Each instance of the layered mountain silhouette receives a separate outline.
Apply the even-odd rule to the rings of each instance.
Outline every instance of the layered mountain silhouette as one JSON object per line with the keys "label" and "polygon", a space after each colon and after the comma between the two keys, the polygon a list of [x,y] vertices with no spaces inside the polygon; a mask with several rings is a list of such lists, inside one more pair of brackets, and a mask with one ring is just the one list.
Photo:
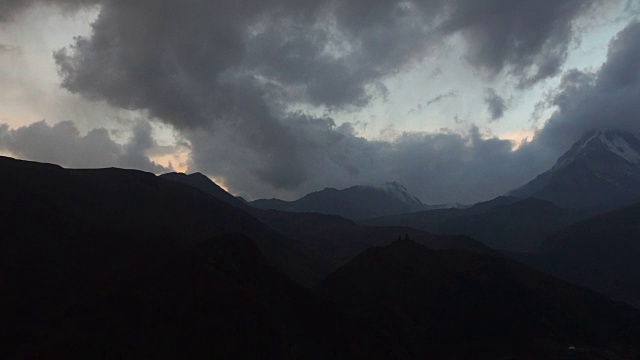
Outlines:
{"label": "layered mountain silhouette", "polygon": [[[638,313],[628,306],[614,303],[605,297],[539,273],[527,267],[503,258],[462,251],[434,251],[409,240],[401,240],[385,247],[369,249],[323,281],[316,288],[318,292],[358,314],[378,324],[389,333],[401,334],[401,343],[414,358],[481,359],[497,359],[501,358],[530,359],[629,357],[637,356],[635,346],[629,346],[631,339],[638,336]],[[608,354],[602,349],[618,349]]]}
{"label": "layered mountain silhouette", "polygon": [[[76,170],[0,157],[0,276],[5,314],[0,331],[2,358],[186,357],[243,358],[445,358],[506,356],[560,358],[577,354],[607,358],[628,358],[638,355],[640,341],[638,311],[517,264],[469,237],[436,235],[405,227],[379,227],[359,224],[340,216],[253,209],[244,210],[205,176],[157,176],[139,171],[116,169]],[[300,286],[318,283],[312,290]]]}
{"label": "layered mountain silhouette", "polygon": [[364,224],[383,226],[404,226],[439,234],[458,235],[464,235],[480,241],[491,248],[508,251],[525,252],[536,252],[546,238],[564,227],[581,218],[580,214],[563,209],[548,201],[532,198],[522,199],[510,196],[497,198],[486,202],[479,203],[467,209],[453,209],[431,210],[407,214],[396,215],[364,220]]}
{"label": "layered mountain silhouette", "polygon": [[275,199],[265,199],[253,201],[249,204],[258,208],[266,210],[270,209],[293,212],[312,212],[337,215],[354,220],[358,220],[388,215],[413,212],[423,210],[427,208],[418,198],[408,193],[405,187],[395,182],[390,182],[381,187],[367,186],[355,186],[341,190],[329,188],[309,194],[297,200],[291,202]]}
{"label": "layered mountain silhouette", "polygon": [[575,223],[559,231],[544,242],[539,252],[532,255],[520,257],[519,259],[561,278],[599,291],[615,299],[622,300],[640,307],[640,229],[640,203],[632,206],[617,210]]}
{"label": "layered mountain silhouette", "polygon": [[560,157],[554,167],[523,186],[495,199],[477,204],[467,209],[447,209],[422,211],[409,214],[398,214],[363,220],[362,223],[383,226],[406,226],[435,233],[469,236],[493,248],[513,252],[537,252],[544,240],[566,226],[590,216],[640,201],[640,140],[631,133],[607,130],[595,130],[585,134],[569,151]]}
{"label": "layered mountain silhouette", "polygon": [[560,157],[554,167],[523,186],[512,191],[508,195],[519,197],[533,197],[550,201],[562,207],[570,209],[578,209],[582,208],[600,210],[610,209],[640,201],[640,139],[631,133],[611,130],[594,130],[587,133],[566,153]]}
{"label": "layered mountain silhouette", "polygon": [[309,212],[300,213],[274,210],[261,210],[242,203],[217,185],[210,178],[198,173],[190,175],[171,173],[159,177],[191,186],[230,204],[245,210],[269,227],[290,239],[293,251],[300,254],[308,254],[313,257],[313,273],[308,272],[300,274],[293,272],[289,273],[295,280],[306,286],[312,286],[369,247],[386,245],[396,240],[398,236],[410,235],[414,240],[435,249],[464,249],[489,253],[494,251],[475,240],[462,236],[436,236],[426,232],[403,226],[376,227],[360,224],[340,216]]}

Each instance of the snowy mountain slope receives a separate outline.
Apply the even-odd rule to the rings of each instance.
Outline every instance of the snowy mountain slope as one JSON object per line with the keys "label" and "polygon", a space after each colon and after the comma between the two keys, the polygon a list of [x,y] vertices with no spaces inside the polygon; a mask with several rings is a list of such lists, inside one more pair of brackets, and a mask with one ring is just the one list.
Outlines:
{"label": "snowy mountain slope", "polygon": [[549,170],[523,186],[511,191],[508,195],[520,197],[534,197],[551,201],[562,207],[571,208],[587,208],[603,210],[610,209],[640,200],[640,139],[635,135],[627,132],[608,130],[594,130],[587,133],[567,152],[560,157],[555,165]]}

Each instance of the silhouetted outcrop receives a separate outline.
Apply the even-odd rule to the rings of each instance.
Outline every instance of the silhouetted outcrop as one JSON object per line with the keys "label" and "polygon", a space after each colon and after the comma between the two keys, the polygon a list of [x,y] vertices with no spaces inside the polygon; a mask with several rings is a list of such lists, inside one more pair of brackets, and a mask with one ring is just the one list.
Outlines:
{"label": "silhouetted outcrop", "polygon": [[369,249],[319,284],[315,289],[322,295],[345,306],[355,313],[380,325],[382,329],[398,336],[402,345],[408,349],[414,358],[481,359],[514,358],[518,359],[589,358],[632,358],[638,355],[640,314],[629,306],[614,302],[601,295],[542,274],[504,258],[462,251],[433,251],[412,241],[401,240],[385,247]]}

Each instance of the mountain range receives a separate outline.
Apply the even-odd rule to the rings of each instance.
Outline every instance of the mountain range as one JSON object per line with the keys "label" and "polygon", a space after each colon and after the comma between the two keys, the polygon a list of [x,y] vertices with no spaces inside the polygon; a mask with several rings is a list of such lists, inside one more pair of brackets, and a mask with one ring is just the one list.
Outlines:
{"label": "mountain range", "polygon": [[[640,352],[639,311],[586,290],[517,265],[470,238],[434,235],[407,228],[365,226],[331,215],[255,210],[253,215],[193,186],[138,171],[117,169],[71,170],[52,165],[0,158],[1,225],[0,264],[5,315],[1,330],[3,358],[62,357],[66,358],[187,356],[297,358],[418,358],[426,354],[475,354],[475,358],[560,356],[573,346],[582,354],[608,354],[608,358],[634,356]],[[320,274],[331,270],[311,289],[300,286],[301,273]],[[449,340],[445,342],[422,341],[436,330]],[[513,327],[517,314],[525,315],[522,330],[515,334]],[[496,321],[482,328],[479,324],[490,318]],[[512,338],[510,346],[492,347]],[[377,305],[389,296],[396,300]],[[597,317],[583,309],[596,310]],[[441,311],[452,304],[451,311]]]}
{"label": "mountain range", "polygon": [[326,188],[320,191],[314,192],[294,201],[285,201],[277,199],[263,199],[250,202],[251,205],[257,208],[267,210],[271,209],[276,210],[294,212],[312,212],[335,215],[354,220],[359,220],[388,215],[415,212],[429,208],[416,197],[410,194],[405,187],[395,181],[379,186],[355,186],[340,190],[333,188]]}
{"label": "mountain range", "polygon": [[636,181],[639,167],[640,142],[634,134],[599,130],[587,133],[566,153],[559,159],[554,167],[522,187],[496,199],[476,204],[468,209],[446,209],[394,215],[364,220],[364,224],[383,226],[405,226],[433,233],[468,236],[517,260],[569,281],[589,287],[614,298],[640,306],[640,293],[638,283],[640,276],[637,259],[640,255],[640,234],[637,226],[640,186]]}
{"label": "mountain range", "polygon": [[[203,174],[167,174],[160,176],[133,170],[111,169],[78,170],[0,157],[0,275],[4,314],[0,333],[2,358],[187,357],[239,358],[416,358],[623,359],[640,357],[640,310],[624,303],[640,306],[639,230],[640,202],[629,205],[634,189],[635,143],[631,134],[597,131],[586,135],[546,173],[512,193],[467,208],[429,209],[396,182],[380,187],[355,187],[343,190],[327,189],[274,209],[261,209],[229,194]],[[611,198],[573,201],[582,190],[612,193]],[[575,184],[570,196],[557,189]]]}

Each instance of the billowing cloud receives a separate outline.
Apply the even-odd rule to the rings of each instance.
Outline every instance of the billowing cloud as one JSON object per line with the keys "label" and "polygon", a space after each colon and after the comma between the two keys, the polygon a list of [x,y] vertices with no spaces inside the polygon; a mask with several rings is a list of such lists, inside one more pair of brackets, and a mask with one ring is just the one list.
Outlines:
{"label": "billowing cloud", "polygon": [[558,150],[566,149],[585,132],[595,128],[629,130],[640,134],[640,60],[640,22],[634,21],[617,34],[609,45],[607,60],[598,71],[594,73],[572,70],[564,74],[559,88],[548,98],[548,105],[558,108],[536,137],[541,147]]}
{"label": "billowing cloud", "polygon": [[505,100],[497,94],[495,90],[491,88],[487,88],[485,91],[485,95],[484,100],[489,112],[490,116],[490,121],[495,121],[503,117],[506,106]]}
{"label": "billowing cloud", "polygon": [[139,169],[157,173],[167,172],[169,169],[153,162],[146,156],[145,152],[156,145],[151,135],[151,126],[147,123],[140,123],[133,130],[133,137],[127,144],[121,145],[113,141],[109,135],[108,129],[100,128],[92,130],[85,135],[81,135],[73,123],[68,121],[58,123],[52,126],[48,125],[44,120],[33,124],[15,129],[11,129],[5,124],[0,126],[0,150],[7,151],[16,156],[33,160],[59,164],[70,167],[84,168],[109,167],[119,167]]}
{"label": "billowing cloud", "polygon": [[[445,131],[437,134],[419,133],[403,133],[391,141],[374,141],[359,137],[349,123],[338,126],[330,119],[298,118],[291,127],[292,137],[305,146],[296,147],[296,156],[304,166],[306,180],[293,189],[274,190],[270,184],[254,174],[251,169],[259,169],[263,159],[252,151],[247,151],[242,139],[231,129],[223,129],[212,135],[199,132],[199,137],[192,137],[193,167],[210,174],[222,177],[232,191],[252,198],[267,197],[278,197],[293,198],[328,186],[342,188],[358,184],[381,184],[388,181],[399,181],[420,198],[429,203],[454,202],[468,203],[492,198],[526,182],[552,165],[555,159],[536,157],[532,147],[523,146],[518,152],[512,152],[513,142],[483,135],[476,127],[466,134]],[[280,170],[271,174],[280,182],[289,181],[289,177],[297,174],[285,158],[268,168]]]}
{"label": "billowing cloud", "polygon": [[[313,180],[313,164],[307,160],[309,149],[327,151],[313,143],[315,127],[309,125],[325,121],[290,111],[293,105],[348,109],[362,107],[385,92],[382,80],[412,66],[443,44],[447,36],[460,33],[466,41],[467,57],[470,64],[494,74],[503,71],[532,83],[555,73],[564,60],[572,34],[572,22],[595,1],[572,0],[561,2],[513,1],[393,1],[273,0],[257,2],[229,0],[217,1],[192,0],[163,5],[151,0],[117,1],[104,1],[90,37],[80,38],[69,48],[60,50],[55,56],[66,89],[90,99],[105,100],[116,107],[133,110],[143,110],[183,132],[193,145],[194,164],[205,166],[200,150],[219,147],[211,142],[222,132],[235,139],[238,154],[252,154],[245,164],[237,158],[238,166],[248,166],[247,174],[255,181],[275,189],[295,189]],[[224,176],[229,167],[214,169],[217,176]],[[321,155],[325,158],[341,159],[337,156]],[[299,128],[309,126],[306,132]]]}
{"label": "billowing cloud", "polygon": [[[474,127],[467,133],[444,130],[437,134],[405,133],[390,141],[373,141],[360,137],[349,122],[337,126],[331,116],[333,110],[357,110],[386,95],[385,80],[454,45],[463,53],[468,64],[490,78],[505,76],[523,88],[559,73],[575,36],[575,22],[599,0],[538,1],[484,0],[421,1],[353,0],[179,1],[167,3],[149,0],[43,1],[39,3],[58,3],[69,7],[100,2],[100,12],[90,36],[80,37],[70,46],[54,53],[64,88],[91,100],[104,100],[115,108],[140,111],[177,129],[191,147],[190,167],[223,179],[234,190],[254,197],[275,196],[292,197],[327,186],[340,187],[397,180],[428,202],[469,202],[493,197],[523,183],[550,166],[566,143],[542,146],[571,126],[581,99],[619,91],[630,78],[616,76],[614,69],[631,68],[630,36],[618,35],[619,51],[611,49],[608,64],[598,74],[568,73],[550,103],[559,109],[533,142],[522,144],[515,153],[512,142],[491,137]],[[70,123],[51,127],[41,123],[14,130],[3,129],[4,148],[46,161],[69,158],[73,166],[97,166],[103,164],[157,169],[146,155],[153,140],[143,128],[123,147],[112,142],[104,128],[80,136]],[[67,149],[61,139],[81,149],[89,136],[103,155],[84,152],[97,160],[77,159],[74,150]],[[485,99],[493,120],[502,117],[506,103],[494,90]],[[45,134],[60,147],[48,154],[26,139],[37,139]],[[11,15],[37,0],[23,2],[0,0],[0,9]],[[456,95],[448,92],[433,101]],[[25,133],[22,143],[13,140]],[[313,117],[324,110],[330,115]],[[589,127],[583,122],[576,129]]]}
{"label": "billowing cloud", "polygon": [[520,79],[521,86],[525,86],[557,74],[566,59],[569,45],[574,35],[573,29],[576,18],[596,4],[597,0],[535,1],[512,1],[508,0],[486,1],[456,1],[452,15],[441,26],[445,32],[460,31],[465,38],[468,46],[467,58],[469,62],[494,74],[504,70]]}

